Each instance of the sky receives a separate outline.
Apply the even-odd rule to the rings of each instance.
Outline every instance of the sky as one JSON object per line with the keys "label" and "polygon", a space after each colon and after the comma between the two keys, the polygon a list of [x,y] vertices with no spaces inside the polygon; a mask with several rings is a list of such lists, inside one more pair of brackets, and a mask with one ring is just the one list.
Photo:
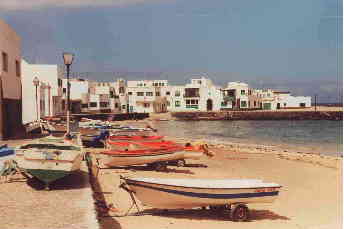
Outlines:
{"label": "sky", "polygon": [[62,64],[62,52],[67,51],[75,53],[75,61],[72,67],[72,72],[89,72],[82,75],[102,81],[108,81],[120,76],[129,79],[150,79],[157,78],[166,79],[175,84],[184,84],[189,78],[205,75],[221,86],[230,81],[246,81],[253,87],[289,90],[296,95],[318,96],[319,102],[337,102],[342,100],[343,77],[342,66],[342,2],[338,0],[262,0],[258,1],[246,0],[82,0],[0,0],[0,18],[12,26],[22,38],[22,53],[24,58],[31,63],[44,64]]}

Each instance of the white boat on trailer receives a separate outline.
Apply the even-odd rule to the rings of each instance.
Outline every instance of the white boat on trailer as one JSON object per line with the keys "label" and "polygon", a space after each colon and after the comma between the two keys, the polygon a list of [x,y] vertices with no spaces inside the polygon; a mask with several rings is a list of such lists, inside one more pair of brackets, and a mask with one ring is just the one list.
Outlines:
{"label": "white boat on trailer", "polygon": [[152,178],[129,178],[121,177],[122,181],[121,187],[134,194],[141,202],[144,205],[156,208],[167,209],[189,209],[199,207],[209,207],[215,209],[230,210],[230,217],[235,221],[244,221],[248,219],[249,211],[246,204],[255,203],[272,203],[278,196],[281,185],[274,183],[266,183],[261,180],[251,179],[178,179]]}

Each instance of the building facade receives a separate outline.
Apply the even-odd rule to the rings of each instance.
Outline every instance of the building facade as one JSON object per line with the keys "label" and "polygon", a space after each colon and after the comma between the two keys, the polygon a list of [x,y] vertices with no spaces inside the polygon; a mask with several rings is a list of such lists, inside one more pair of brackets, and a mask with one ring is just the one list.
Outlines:
{"label": "building facade", "polygon": [[0,139],[10,138],[16,136],[18,132],[23,130],[22,121],[22,97],[21,90],[22,92],[21,75],[22,77],[21,68],[21,38],[17,34],[10,26],[0,19]]}
{"label": "building facade", "polygon": [[[23,116],[22,118],[23,124],[26,124],[40,119],[41,118],[59,115],[63,114],[62,103],[62,70],[59,66],[55,65],[46,65],[30,64],[22,58],[21,66],[22,72],[22,94],[24,98],[22,102]],[[35,77],[38,79],[37,92],[37,105],[36,102],[36,89],[33,82]],[[32,111],[32,108],[34,108],[34,112],[24,112],[27,111]]]}

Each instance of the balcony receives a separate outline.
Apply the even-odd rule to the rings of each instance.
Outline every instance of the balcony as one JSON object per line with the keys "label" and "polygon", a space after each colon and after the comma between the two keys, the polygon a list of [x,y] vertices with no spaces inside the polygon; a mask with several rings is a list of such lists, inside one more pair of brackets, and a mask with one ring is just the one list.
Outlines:
{"label": "balcony", "polygon": [[234,101],[235,101],[235,96],[224,96],[223,98],[225,102]]}
{"label": "balcony", "polygon": [[194,93],[196,94],[183,94],[183,97],[186,98],[199,98],[200,96],[200,94],[198,93]]}

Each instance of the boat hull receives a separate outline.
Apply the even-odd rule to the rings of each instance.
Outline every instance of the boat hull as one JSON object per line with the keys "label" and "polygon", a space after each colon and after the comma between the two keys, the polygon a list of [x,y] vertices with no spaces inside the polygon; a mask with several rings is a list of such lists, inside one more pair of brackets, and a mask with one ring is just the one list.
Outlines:
{"label": "boat hull", "polygon": [[100,158],[101,163],[107,166],[111,167],[120,166],[141,165],[157,162],[169,161],[181,159],[184,157],[184,151],[175,151],[177,152],[160,153],[156,153],[141,155],[101,155]]}
{"label": "boat hull", "polygon": [[[262,188],[264,187],[254,188],[230,189],[226,188],[222,189],[204,188],[179,187],[161,184],[155,184],[129,180],[126,181],[132,191],[134,191],[136,197],[145,205],[152,207],[167,209],[188,209],[197,207],[201,207],[221,205],[227,205],[235,203],[270,203],[274,201],[278,195],[279,191],[279,187],[270,188]],[[155,197],[159,196],[159,198]]]}
{"label": "boat hull", "polygon": [[[75,171],[79,170],[83,156],[81,152],[64,152],[64,154],[69,154],[67,159],[62,158],[58,158],[42,159],[41,156],[41,152],[33,153],[32,152],[28,153],[24,153],[17,153],[16,157],[16,161],[19,167],[25,170],[26,172],[40,180],[46,184],[49,184],[54,181],[62,178]],[[30,154],[27,157],[26,154]]]}

